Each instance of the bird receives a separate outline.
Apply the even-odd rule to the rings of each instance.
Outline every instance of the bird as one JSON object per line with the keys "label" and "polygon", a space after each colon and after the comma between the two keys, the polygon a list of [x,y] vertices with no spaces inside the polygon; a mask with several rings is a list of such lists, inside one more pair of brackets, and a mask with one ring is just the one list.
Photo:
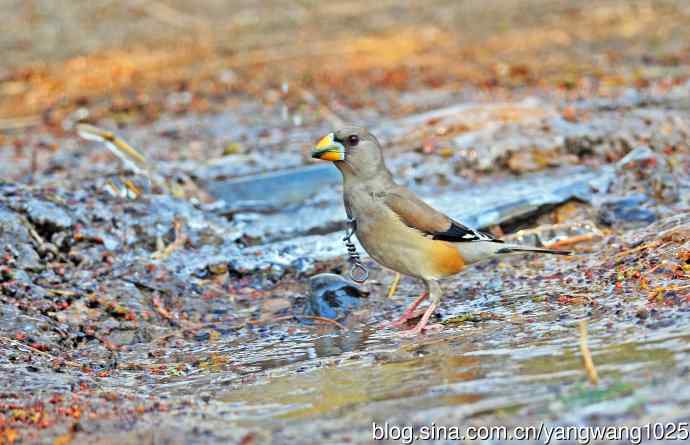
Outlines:
{"label": "bird", "polygon": [[489,234],[468,227],[430,206],[409,189],[397,183],[385,163],[382,148],[376,137],[365,128],[352,125],[346,125],[322,137],[311,150],[313,158],[332,162],[341,172],[343,180],[343,203],[348,217],[353,223],[354,231],[361,245],[370,257],[382,266],[404,275],[414,277],[424,282],[425,290],[415,301],[406,308],[401,317],[385,326],[390,327],[404,327],[414,316],[414,312],[423,301],[429,298],[430,304],[414,328],[402,332],[414,336],[440,325],[429,325],[429,320],[439,305],[443,295],[440,281],[458,273],[468,265],[492,258],[519,253],[537,253],[561,255],[571,255],[570,251],[554,250],[507,243]]}

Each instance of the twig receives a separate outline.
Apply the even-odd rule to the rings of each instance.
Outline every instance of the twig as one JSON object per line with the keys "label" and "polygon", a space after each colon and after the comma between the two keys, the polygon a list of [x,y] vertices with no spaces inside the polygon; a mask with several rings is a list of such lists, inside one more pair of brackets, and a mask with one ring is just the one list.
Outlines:
{"label": "twig", "polygon": [[52,295],[65,296],[70,297],[79,295],[79,293],[75,291],[70,290],[56,289],[46,289],[47,292]]}
{"label": "twig", "polygon": [[178,332],[172,332],[167,334],[166,334],[154,340],[154,343],[161,343],[166,341],[170,338],[179,334]]}
{"label": "twig", "polygon": [[131,370],[142,369],[171,368],[178,367],[181,365],[188,365],[187,363],[181,362],[171,362],[169,363],[151,363],[147,364],[143,363],[130,363],[124,364],[119,367],[122,369],[129,369]]}
{"label": "twig", "polygon": [[[25,352],[32,352],[58,363],[67,365],[80,370],[83,372],[88,373],[88,371],[84,371],[85,365],[72,361],[63,359],[44,351],[42,351],[36,348],[22,343],[18,341],[4,336],[0,336],[0,341],[5,341],[20,349],[24,348],[29,350]],[[103,385],[95,379],[87,375],[84,377],[101,390],[104,390]]]}
{"label": "twig", "polygon": [[330,324],[332,324],[336,326],[341,330],[345,330],[345,326],[335,320],[317,316],[301,316],[301,318],[311,319],[315,321],[319,321],[323,323]]}
{"label": "twig", "polygon": [[0,340],[5,341],[19,348],[26,348],[31,352],[36,353],[42,356],[51,360],[59,362],[79,369],[83,368],[83,365],[76,362],[71,361],[63,359],[29,345],[27,345],[18,341],[4,336],[0,336]]}
{"label": "twig", "polygon": [[645,274],[649,274],[653,273],[658,269],[663,266],[667,264],[666,263],[665,261],[661,261],[661,262],[651,268],[645,272]]}
{"label": "twig", "polygon": [[556,249],[561,247],[568,246],[576,244],[583,242],[591,241],[595,238],[596,234],[582,234],[584,235],[579,235],[567,238],[550,243],[544,246],[545,248],[552,249]]}
{"label": "twig", "polygon": [[[181,318],[176,314],[175,314],[165,307],[158,293],[154,293],[152,296],[152,304],[157,313],[170,322],[179,326],[185,330],[195,330],[200,329],[204,325],[192,322]],[[161,339],[159,338],[157,341]]]}
{"label": "twig", "polygon": [[660,243],[659,239],[654,241],[649,243],[644,243],[634,248],[622,251],[615,255],[616,259],[617,258],[631,254],[639,251],[648,248],[658,247]]}
{"label": "twig", "polygon": [[660,292],[672,291],[673,292],[688,289],[690,288],[690,285],[684,285],[682,286],[678,286],[658,287],[654,290],[652,292],[653,294],[657,294]]}
{"label": "twig", "polygon": [[277,317],[265,320],[248,320],[247,323],[254,325],[290,320],[299,319],[299,318],[308,319],[334,325],[343,330],[345,329],[345,326],[335,320],[329,319],[324,317],[304,315],[299,317],[292,315],[287,316]]}
{"label": "twig", "polygon": [[29,182],[31,186],[35,183],[36,175],[38,171],[38,150],[35,146],[31,148],[30,169],[30,180]]}
{"label": "twig", "polygon": [[[155,185],[159,187],[167,193],[172,194],[169,186],[163,177],[159,174],[154,166],[141,151],[136,149],[116,134],[110,131],[88,124],[81,123],[76,126],[77,133],[84,139],[103,143],[124,165],[128,169],[137,174],[145,176]],[[139,188],[133,183],[125,181],[125,187],[132,191],[135,195],[140,194]]]}
{"label": "twig", "polygon": [[82,123],[77,125],[76,129],[78,133],[82,138],[103,143],[130,168],[138,174],[147,174],[149,169],[147,160],[145,156],[125,141],[112,132],[102,129],[92,125]]}
{"label": "twig", "polygon": [[401,278],[401,274],[396,272],[396,274],[388,290],[387,294],[387,298],[392,299],[394,296]]}
{"label": "twig", "polygon": [[40,248],[42,246],[46,243],[43,239],[34,228],[33,225],[28,225],[29,233],[36,243],[37,243]]}
{"label": "twig", "polygon": [[599,378],[593,362],[591,352],[589,348],[588,343],[587,321],[582,319],[579,323],[580,341],[580,349],[583,359],[583,363],[589,379],[590,383],[597,385],[599,382]]}
{"label": "twig", "polygon": [[158,313],[164,318],[170,321],[175,321],[172,315],[164,306],[158,294],[157,293],[152,296],[152,302],[153,306]]}
{"label": "twig", "polygon": [[183,247],[189,237],[184,233],[182,220],[176,218],[173,223],[175,235],[175,240],[161,251],[154,252],[152,255],[152,259],[165,259],[169,257],[173,252]]}

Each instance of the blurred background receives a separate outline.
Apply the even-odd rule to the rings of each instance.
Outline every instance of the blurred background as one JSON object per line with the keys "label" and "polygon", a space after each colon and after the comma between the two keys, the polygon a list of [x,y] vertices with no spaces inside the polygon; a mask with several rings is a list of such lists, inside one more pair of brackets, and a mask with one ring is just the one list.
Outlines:
{"label": "blurred background", "polygon": [[[203,111],[222,105],[223,96],[236,90],[270,101],[283,82],[291,82],[323,100],[335,101],[350,110],[370,104],[374,93],[391,95],[377,100],[390,100],[388,113],[402,113],[398,93],[425,87],[442,90],[476,87],[491,94],[537,87],[565,94],[604,93],[621,85],[642,86],[659,79],[671,80],[687,75],[690,7],[684,0],[479,0],[414,2],[410,1],[353,1],[335,2],[266,0],[261,2],[206,0],[192,2],[171,0],[77,1],[1,0],[4,22],[0,43],[0,118],[28,118],[49,110],[58,114],[83,100],[111,102],[111,108],[144,107],[150,119],[157,111],[156,92],[177,88],[192,93],[190,107]],[[108,110],[90,110],[98,115]]]}

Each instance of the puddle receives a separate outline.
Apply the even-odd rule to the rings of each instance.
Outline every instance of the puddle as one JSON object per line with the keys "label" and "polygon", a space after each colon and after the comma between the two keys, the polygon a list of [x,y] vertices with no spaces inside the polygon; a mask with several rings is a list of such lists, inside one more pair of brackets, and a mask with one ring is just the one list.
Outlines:
{"label": "puddle", "polygon": [[[649,331],[634,324],[612,335],[607,326],[610,322],[605,316],[592,319],[590,330],[590,347],[602,382],[596,389],[586,383],[578,347],[577,322],[567,321],[554,325],[550,312],[519,299],[512,308],[517,315],[529,309],[531,322],[484,322],[447,330],[441,335],[415,341],[404,340],[369,329],[276,342],[253,350],[251,356],[238,355],[234,348],[228,349],[240,367],[245,364],[256,373],[256,381],[246,384],[247,376],[216,374],[170,387],[161,385],[153,391],[159,395],[207,394],[210,399],[193,414],[177,413],[185,421],[216,431],[221,420],[225,431],[270,431],[273,440],[301,437],[308,431],[310,437],[339,441],[348,439],[368,441],[372,420],[403,425],[488,423],[515,424],[532,419],[553,423],[578,424],[595,421],[601,416],[634,417],[643,404],[653,404],[657,412],[687,413],[690,408],[690,392],[675,393],[674,376],[686,374],[690,363],[690,335],[679,327]],[[333,349],[322,347],[325,342],[349,342],[350,347]],[[272,360],[256,362],[256,356],[271,355]],[[584,316],[586,310],[582,307],[573,317]],[[502,297],[510,298],[509,290]]]}

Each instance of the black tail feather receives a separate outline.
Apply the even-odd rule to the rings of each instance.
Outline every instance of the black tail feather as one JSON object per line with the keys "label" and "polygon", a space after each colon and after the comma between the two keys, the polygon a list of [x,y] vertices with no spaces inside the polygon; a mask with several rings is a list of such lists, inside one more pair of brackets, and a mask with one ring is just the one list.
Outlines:
{"label": "black tail feather", "polygon": [[561,255],[572,255],[572,251],[557,250],[537,248],[531,248],[527,247],[523,248],[519,247],[507,247],[499,250],[495,253],[501,254],[505,254],[523,252],[530,253],[541,253]]}

